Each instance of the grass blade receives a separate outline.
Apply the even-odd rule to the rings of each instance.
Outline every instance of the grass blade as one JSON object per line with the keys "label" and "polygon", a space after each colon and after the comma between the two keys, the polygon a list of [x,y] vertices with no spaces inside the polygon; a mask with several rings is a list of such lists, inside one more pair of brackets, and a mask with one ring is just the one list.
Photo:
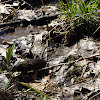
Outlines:
{"label": "grass blade", "polygon": [[36,92],[48,98],[49,99],[51,98],[47,95],[33,88],[32,87],[21,82],[17,82],[20,84]]}

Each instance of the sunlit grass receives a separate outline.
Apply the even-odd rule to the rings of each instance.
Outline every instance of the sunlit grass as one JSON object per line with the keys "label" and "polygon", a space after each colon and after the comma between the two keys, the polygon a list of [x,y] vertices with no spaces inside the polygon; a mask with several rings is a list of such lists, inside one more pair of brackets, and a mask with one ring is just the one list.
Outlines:
{"label": "sunlit grass", "polygon": [[66,21],[67,19],[70,20],[77,18],[80,19],[81,18],[87,21],[88,22],[98,20],[96,19],[100,18],[100,12],[98,6],[99,8],[100,1],[98,0],[91,0],[87,3],[85,3],[85,0],[66,0],[66,4],[61,0],[57,0],[59,1],[60,11],[63,12],[66,17]]}

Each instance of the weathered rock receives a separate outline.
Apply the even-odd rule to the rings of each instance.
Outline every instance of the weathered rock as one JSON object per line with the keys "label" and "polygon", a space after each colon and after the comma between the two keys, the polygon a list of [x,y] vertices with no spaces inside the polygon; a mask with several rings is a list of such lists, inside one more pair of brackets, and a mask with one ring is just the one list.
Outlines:
{"label": "weathered rock", "polygon": [[4,90],[9,80],[8,79],[5,75],[6,74],[0,74],[0,90]]}

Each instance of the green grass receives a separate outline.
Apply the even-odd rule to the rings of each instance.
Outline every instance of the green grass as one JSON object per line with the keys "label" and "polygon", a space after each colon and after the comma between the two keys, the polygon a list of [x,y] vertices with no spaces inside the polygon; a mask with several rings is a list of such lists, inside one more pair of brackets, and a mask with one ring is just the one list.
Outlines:
{"label": "green grass", "polygon": [[[51,100],[49,96],[39,91],[34,88],[32,88],[32,87],[21,82],[17,82],[20,84],[36,92],[39,94],[42,94],[40,95],[44,97],[37,97],[37,99],[35,100]],[[40,98],[42,99],[39,99]]]}
{"label": "green grass", "polygon": [[72,20],[77,18],[78,19],[82,18],[83,19],[87,21],[88,22],[95,21],[99,19],[100,19],[100,12],[98,6],[99,8],[100,2],[99,0],[91,0],[87,3],[85,3],[85,0],[66,0],[66,4],[61,0],[57,0],[59,1],[60,11],[63,12],[66,17],[66,21],[68,18],[68,20]]}
{"label": "green grass", "polygon": [[10,71],[11,67],[11,59],[15,45],[15,42],[12,46],[12,48],[10,45],[7,51],[6,52],[6,58],[4,57],[2,57],[3,61],[3,63],[0,70],[3,71],[1,70],[5,70]]}
{"label": "green grass", "polygon": [[11,63],[11,59],[15,45],[15,42],[12,46],[11,48],[11,46],[9,47],[7,52],[6,53],[6,69],[9,70],[10,68]]}
{"label": "green grass", "polygon": [[[100,30],[100,0],[89,0],[87,3],[86,0],[66,0],[66,3],[63,2],[63,0],[58,0],[59,2],[60,15],[59,13],[61,20],[63,20],[65,22],[68,27],[67,26],[64,30],[64,34],[66,38],[65,39],[65,40],[68,45],[72,44],[70,45],[74,44],[70,42],[72,41],[71,38],[73,35],[74,33],[73,41],[79,41],[78,39],[82,37],[83,36],[90,36],[95,38],[95,36],[97,40],[99,38]],[[76,37],[78,36],[79,38]]]}

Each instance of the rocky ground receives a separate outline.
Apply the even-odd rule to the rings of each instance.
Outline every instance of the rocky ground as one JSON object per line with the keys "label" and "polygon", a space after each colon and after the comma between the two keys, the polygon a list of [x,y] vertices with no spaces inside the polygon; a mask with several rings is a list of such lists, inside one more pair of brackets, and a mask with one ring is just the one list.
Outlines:
{"label": "rocky ground", "polygon": [[[1,7],[5,8],[8,12],[4,15],[7,16],[5,20],[2,13],[1,15],[0,32],[1,43],[0,54],[1,52],[0,59],[0,63],[1,67],[5,65],[7,57],[7,53],[9,46],[12,46],[15,41],[15,46],[13,52],[10,62],[10,65],[8,69],[1,69],[0,80],[1,82],[0,87],[1,89],[0,100],[50,100],[48,99],[55,100],[95,100],[100,100],[100,76],[99,78],[100,72],[100,41],[97,41],[97,34],[99,37],[99,30],[92,38],[90,35],[86,35],[85,31],[82,26],[79,31],[79,28],[75,28],[75,34],[68,33],[67,37],[65,37],[66,28],[71,27],[63,19],[59,17],[59,11],[58,4],[54,2],[47,4],[43,6],[36,7],[33,9],[29,2],[23,3],[21,1],[21,8],[19,8],[20,2],[16,2],[17,6],[14,6],[14,1],[8,5],[11,6],[4,6],[7,4],[4,2],[0,3]],[[28,59],[36,59],[38,58],[46,61],[46,65],[40,61],[37,62],[42,63],[38,65],[45,65],[33,71],[26,69],[24,74],[23,72],[24,66],[31,66],[31,65],[26,64],[32,62]],[[21,70],[12,70],[21,64],[24,65],[23,68],[21,65]],[[14,33],[10,37],[10,39],[4,37],[11,33]],[[34,80],[33,74],[34,76],[38,71],[38,75]],[[45,98],[45,93],[50,98]],[[12,15],[11,9],[13,9],[13,17],[12,17],[11,13]],[[37,89],[34,91],[29,87]],[[37,90],[42,92],[41,93],[37,92]],[[8,18],[7,17],[9,16],[13,18]],[[30,61],[28,63],[27,59]],[[35,66],[33,62],[32,65]],[[36,62],[36,61],[32,60],[32,61]]]}

